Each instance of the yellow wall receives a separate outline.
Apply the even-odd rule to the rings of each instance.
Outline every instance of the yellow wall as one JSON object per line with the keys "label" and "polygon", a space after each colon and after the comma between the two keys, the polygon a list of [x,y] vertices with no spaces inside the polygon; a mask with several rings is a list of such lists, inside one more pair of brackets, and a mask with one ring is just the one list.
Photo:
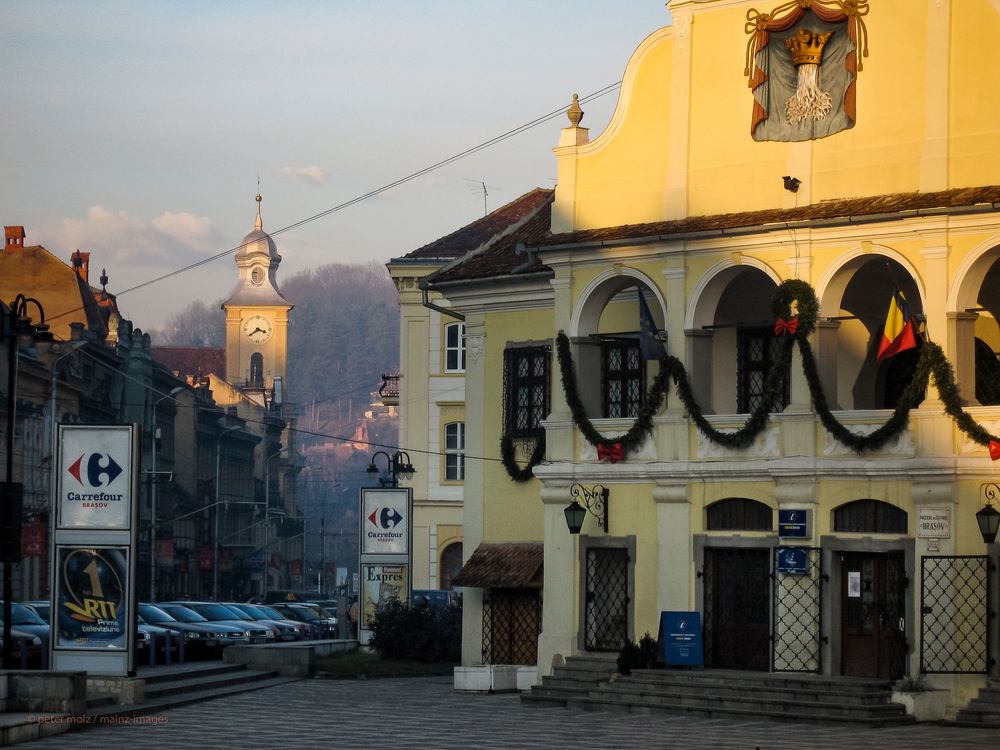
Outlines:
{"label": "yellow wall", "polygon": [[[689,128],[686,175],[688,216],[725,213],[795,205],[796,198],[783,189],[782,175],[791,174],[803,181],[799,203],[920,190],[922,158],[940,136],[946,143],[948,185],[938,187],[996,184],[998,177],[993,124],[1000,118],[1000,103],[995,96],[984,96],[983,78],[1000,68],[1000,14],[988,0],[952,2],[950,34],[929,16],[928,3],[911,0],[876,0],[864,20],[869,33],[869,52],[857,81],[857,121],[853,129],[804,143],[755,142],[749,133],[753,96],[743,75],[747,37],[744,31],[747,9],[772,10],[756,2],[699,6],[684,40],[673,30],[657,32],[638,49],[627,69],[618,109],[605,132],[577,150],[576,183],[559,189],[576,197],[575,229],[659,221],[668,218],[670,207],[665,205],[666,174],[686,166],[668,162],[668,133],[680,123]],[[946,67],[951,100],[947,131],[939,134],[933,105],[928,112],[924,97],[932,83],[928,73]],[[690,93],[682,111],[670,110],[671,93],[686,71],[674,63],[687,55],[690,43]],[[935,59],[939,47],[951,52],[947,59]]]}

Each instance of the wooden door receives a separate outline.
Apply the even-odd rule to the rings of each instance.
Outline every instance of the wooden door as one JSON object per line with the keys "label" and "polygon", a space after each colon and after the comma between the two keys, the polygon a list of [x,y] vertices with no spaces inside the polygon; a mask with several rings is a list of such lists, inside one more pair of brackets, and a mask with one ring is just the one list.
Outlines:
{"label": "wooden door", "polygon": [[897,679],[902,677],[905,667],[906,642],[905,638],[904,601],[905,579],[902,553],[846,553],[841,556],[841,670],[844,675],[885,679]]}
{"label": "wooden door", "polygon": [[705,638],[708,654],[708,664],[714,667],[747,670],[767,671],[770,666],[771,647],[770,634],[770,550],[766,548],[707,548],[705,554],[705,597],[706,607]]}

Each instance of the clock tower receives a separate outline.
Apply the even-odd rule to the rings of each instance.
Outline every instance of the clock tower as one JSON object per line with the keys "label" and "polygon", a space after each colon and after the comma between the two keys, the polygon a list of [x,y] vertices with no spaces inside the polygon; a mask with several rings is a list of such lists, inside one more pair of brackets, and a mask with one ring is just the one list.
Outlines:
{"label": "clock tower", "polygon": [[268,401],[289,402],[287,377],[287,335],[288,315],[293,306],[282,295],[277,284],[277,272],[281,258],[271,237],[263,231],[260,205],[263,198],[258,193],[256,200],[258,204],[254,230],[244,237],[235,257],[239,278],[229,298],[221,305],[226,312],[226,379],[254,400],[262,404]]}

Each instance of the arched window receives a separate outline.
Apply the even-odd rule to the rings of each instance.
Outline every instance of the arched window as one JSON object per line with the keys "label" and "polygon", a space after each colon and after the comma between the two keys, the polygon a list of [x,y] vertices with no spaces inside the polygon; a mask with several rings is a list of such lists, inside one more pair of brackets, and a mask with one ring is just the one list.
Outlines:
{"label": "arched window", "polygon": [[460,541],[449,545],[442,551],[440,560],[439,575],[439,588],[445,590],[450,590],[453,588],[452,581],[462,567],[463,545]]}
{"label": "arched window", "polygon": [[250,387],[260,388],[264,388],[263,357],[261,353],[255,351],[250,358],[250,370],[249,383]]}
{"label": "arched window", "polygon": [[771,508],[765,504],[751,499],[739,498],[727,498],[714,503],[707,507],[707,529],[711,531],[773,531],[773,513]]}
{"label": "arched window", "polygon": [[834,532],[907,534],[907,513],[899,508],[881,501],[870,499],[852,501],[834,510]]}

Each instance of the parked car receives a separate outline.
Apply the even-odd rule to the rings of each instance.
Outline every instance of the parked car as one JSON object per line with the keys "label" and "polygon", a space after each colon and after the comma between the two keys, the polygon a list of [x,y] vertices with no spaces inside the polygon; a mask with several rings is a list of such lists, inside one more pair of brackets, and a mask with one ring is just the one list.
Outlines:
{"label": "parked car", "polygon": [[[43,619],[32,609],[20,603],[12,602],[11,607],[12,620],[10,625],[23,633],[29,633],[40,638],[42,642],[42,646],[47,652],[51,633],[51,629],[48,621]],[[4,604],[0,601],[0,621],[2,617]]]}
{"label": "parked car", "polygon": [[137,655],[141,663],[148,663],[149,657],[149,649],[155,645],[156,655],[153,660],[160,659],[164,661],[169,637],[170,651],[172,659],[178,652],[181,634],[164,627],[145,622],[139,614],[137,625]]}
{"label": "parked car", "polygon": [[32,601],[21,602],[23,604],[37,613],[41,619],[51,624],[50,609],[51,611],[51,602],[47,600],[36,600]]}
{"label": "parked car", "polygon": [[461,607],[461,597],[457,592],[446,590],[434,590],[414,589],[411,593],[411,605],[415,607],[424,607],[434,610],[443,610],[452,606]]}
{"label": "parked car", "polygon": [[209,623],[236,627],[246,631],[252,643],[274,643],[277,636],[276,629],[259,622],[246,619],[239,613],[229,609],[221,604],[213,602],[198,602],[186,601],[182,602],[165,602],[157,605],[169,614],[177,616],[176,609],[186,609],[193,612],[202,617]]}
{"label": "parked car", "polygon": [[260,623],[277,630],[277,639],[283,641],[292,641],[304,638],[306,633],[305,624],[289,620],[276,616],[272,617],[263,611],[259,606],[247,603],[232,603],[226,602],[223,606],[242,615],[244,619]]}
{"label": "parked car", "polygon": [[337,638],[337,619],[326,617],[318,606],[303,602],[288,602],[290,603],[275,604],[269,605],[274,609],[292,619],[308,623],[313,629],[313,636],[319,638]]}
{"label": "parked car", "polygon": [[249,633],[245,630],[235,627],[218,624],[210,624],[202,617],[196,613],[183,607],[174,607],[170,614],[159,606],[141,602],[138,607],[139,616],[146,622],[183,634],[185,646],[199,653],[214,653],[225,646],[237,643],[248,643],[250,639]]}
{"label": "parked car", "polygon": [[282,622],[288,622],[296,625],[297,635],[300,640],[312,637],[313,627],[307,622],[291,618],[281,612],[276,608],[270,605],[257,604],[253,606],[269,618]]}
{"label": "parked car", "polygon": [[[23,668],[29,669],[34,668],[40,668],[47,659],[47,654],[43,655],[42,650],[43,641],[39,636],[12,627],[11,631],[12,639],[12,655],[16,664]],[[3,646],[2,630],[0,631],[0,650]]]}

